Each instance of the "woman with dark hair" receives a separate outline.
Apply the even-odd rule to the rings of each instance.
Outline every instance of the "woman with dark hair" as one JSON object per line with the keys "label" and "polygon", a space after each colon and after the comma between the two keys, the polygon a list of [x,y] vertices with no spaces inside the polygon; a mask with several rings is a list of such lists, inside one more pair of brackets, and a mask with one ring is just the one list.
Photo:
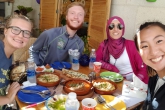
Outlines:
{"label": "woman with dark hair", "polygon": [[143,83],[140,85],[145,85],[145,83],[147,87],[148,79],[146,68],[146,66],[143,62],[141,58],[136,49],[134,42],[130,40],[128,40],[123,37],[125,30],[125,26],[124,22],[120,17],[116,16],[112,17],[108,20],[106,28],[107,35],[107,39],[102,42],[96,52],[96,60],[101,62],[102,64],[102,68],[107,69],[107,70],[119,73],[125,78],[128,80],[133,81],[131,80],[137,79]]}
{"label": "woman with dark hair", "polygon": [[164,110],[165,106],[164,101],[165,103],[165,25],[159,22],[145,22],[145,23],[141,25],[139,31],[136,35],[134,39],[137,49],[139,52],[142,58],[142,59],[147,66],[148,68],[148,74],[150,77],[149,76],[148,90],[147,97],[145,101],[143,106],[143,110]]}

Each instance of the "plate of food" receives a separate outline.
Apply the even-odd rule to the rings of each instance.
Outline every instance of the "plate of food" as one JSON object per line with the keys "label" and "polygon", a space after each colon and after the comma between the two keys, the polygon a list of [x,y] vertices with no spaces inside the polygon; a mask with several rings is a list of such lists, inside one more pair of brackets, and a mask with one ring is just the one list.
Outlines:
{"label": "plate of food", "polygon": [[[111,95],[103,95],[101,96],[105,99],[106,103],[112,106],[117,110],[126,110],[126,105],[123,101],[118,98]],[[107,107],[106,104],[100,104],[97,99],[98,98],[94,98],[98,103],[95,108],[97,110],[109,110],[111,109]]]}
{"label": "plate of food", "polygon": [[78,79],[70,79],[64,82],[64,87],[63,88],[66,93],[73,92],[75,92],[78,96],[85,95],[92,91],[93,88],[92,83],[86,80]]}
{"label": "plate of food", "polygon": [[93,83],[94,91],[99,94],[104,95],[109,95],[114,93],[114,92],[117,88],[116,84],[113,82],[109,80],[99,79],[97,79],[93,81]]}
{"label": "plate of food", "polygon": [[68,96],[66,95],[61,95],[63,94],[59,95],[55,95],[54,97],[49,97],[51,98],[47,99],[45,104],[47,109],[48,110],[65,110],[65,103]]}
{"label": "plate of food", "polygon": [[103,79],[110,80],[114,82],[121,82],[123,80],[123,76],[120,74],[115,72],[105,71],[106,72],[102,72],[100,75],[101,78]]}
{"label": "plate of food", "polygon": [[36,77],[37,79],[37,84],[43,86],[50,87],[58,85],[60,81],[60,76],[59,75],[55,73],[45,72],[40,72],[42,73],[38,73]]}
{"label": "plate of food", "polygon": [[80,79],[89,80],[89,79],[88,75],[75,71],[66,69],[62,69],[62,74],[70,78],[76,78]]}

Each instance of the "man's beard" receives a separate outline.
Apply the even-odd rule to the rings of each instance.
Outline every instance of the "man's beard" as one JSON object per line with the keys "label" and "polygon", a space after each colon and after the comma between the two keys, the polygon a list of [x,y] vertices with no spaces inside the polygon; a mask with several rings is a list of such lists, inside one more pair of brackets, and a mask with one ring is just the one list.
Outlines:
{"label": "man's beard", "polygon": [[83,24],[82,22],[79,26],[76,27],[73,27],[69,21],[67,19],[67,24],[70,29],[73,30],[77,30],[81,28]]}

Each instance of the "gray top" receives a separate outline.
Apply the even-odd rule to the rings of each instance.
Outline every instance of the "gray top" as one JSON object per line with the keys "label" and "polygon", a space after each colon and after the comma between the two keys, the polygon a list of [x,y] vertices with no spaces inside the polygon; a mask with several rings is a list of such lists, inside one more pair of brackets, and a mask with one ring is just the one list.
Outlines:
{"label": "gray top", "polygon": [[30,51],[33,57],[36,64],[38,65],[42,65],[51,64],[56,61],[69,61],[69,57],[68,50],[71,49],[78,49],[81,54],[82,54],[84,47],[84,43],[78,35],[76,34],[71,38],[69,38],[69,35],[66,30],[66,26],[62,26],[64,27],[53,28],[45,31],[41,33],[41,34],[34,44],[29,48]]}

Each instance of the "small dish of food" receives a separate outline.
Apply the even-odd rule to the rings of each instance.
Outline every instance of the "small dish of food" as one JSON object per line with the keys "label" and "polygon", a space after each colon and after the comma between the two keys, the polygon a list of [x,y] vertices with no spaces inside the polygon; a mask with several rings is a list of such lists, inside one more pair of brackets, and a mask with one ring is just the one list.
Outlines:
{"label": "small dish of food", "polygon": [[39,73],[44,71],[45,70],[45,66],[37,66],[35,69],[36,72]]}
{"label": "small dish of food", "polygon": [[90,91],[91,93],[91,91],[93,88],[92,83],[88,82],[90,81],[79,79],[70,79],[64,82],[64,87],[63,88],[66,93],[73,92],[74,92],[79,96],[88,94]]}
{"label": "small dish of food", "polygon": [[35,69],[35,70],[37,73],[44,72],[54,72],[54,69],[46,65],[47,66],[37,66]]}
{"label": "small dish of food", "polygon": [[47,109],[48,110],[65,110],[65,103],[67,99],[68,96],[66,95],[61,95],[63,94],[59,95],[56,95],[47,99],[45,104]]}
{"label": "small dish of food", "polygon": [[50,87],[58,85],[60,81],[60,76],[59,75],[55,73],[45,72],[40,72],[42,73],[38,73],[36,77],[37,77],[37,84],[43,86]]}
{"label": "small dish of food", "polygon": [[117,88],[116,84],[113,82],[109,80],[99,79],[97,79],[93,81],[93,83],[94,91],[99,94],[104,95],[110,95],[114,93],[114,92]]}

